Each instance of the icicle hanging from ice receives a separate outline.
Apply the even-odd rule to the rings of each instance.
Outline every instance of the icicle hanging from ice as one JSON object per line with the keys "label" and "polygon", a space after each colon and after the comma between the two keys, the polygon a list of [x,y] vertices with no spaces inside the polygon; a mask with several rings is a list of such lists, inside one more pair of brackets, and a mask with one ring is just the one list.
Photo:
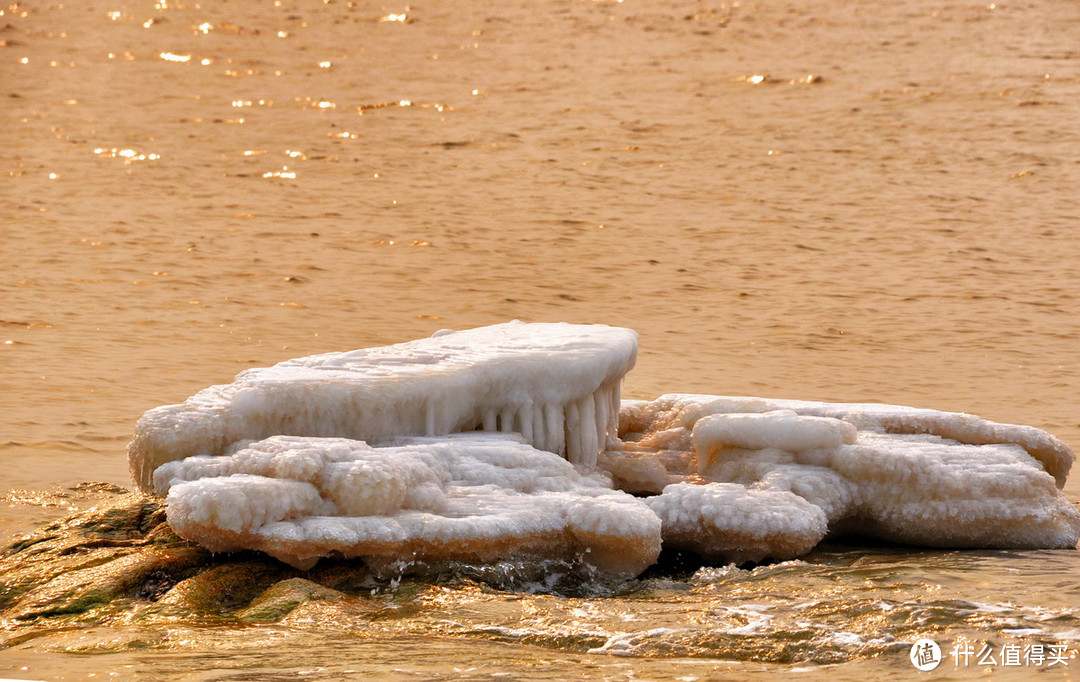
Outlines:
{"label": "icicle hanging from ice", "polygon": [[565,456],[571,463],[594,466],[599,452],[617,437],[618,401],[620,381],[635,363],[638,336],[632,330],[605,326],[556,323],[529,324],[514,322],[464,331],[441,333],[431,338],[396,345],[306,357],[241,372],[231,384],[207,387],[181,404],[151,409],[140,419],[128,451],[132,476],[143,490],[151,489],[154,469],[166,462],[194,455],[220,455],[233,443],[279,435],[342,437],[371,441],[401,436],[432,436],[478,429],[521,433],[531,445]]}

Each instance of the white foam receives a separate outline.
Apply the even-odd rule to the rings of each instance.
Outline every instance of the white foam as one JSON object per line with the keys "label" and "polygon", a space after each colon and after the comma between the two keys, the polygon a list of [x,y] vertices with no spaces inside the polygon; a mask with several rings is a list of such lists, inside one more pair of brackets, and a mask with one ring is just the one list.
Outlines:
{"label": "white foam", "polygon": [[587,654],[603,654],[625,656],[638,656],[643,649],[655,640],[688,631],[684,629],[678,629],[662,627],[641,631],[616,633],[609,636],[602,646],[587,650]]}

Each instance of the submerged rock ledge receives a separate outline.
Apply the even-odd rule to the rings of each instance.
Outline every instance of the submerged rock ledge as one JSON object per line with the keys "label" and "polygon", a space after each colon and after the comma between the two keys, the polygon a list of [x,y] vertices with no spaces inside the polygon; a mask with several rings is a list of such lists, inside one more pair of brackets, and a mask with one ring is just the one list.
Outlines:
{"label": "submerged rock ledge", "polygon": [[636,333],[606,326],[512,322],[380,348],[302,358],[239,374],[234,383],[205,389],[182,404],[153,409],[140,419],[128,454],[134,479],[143,490],[166,497],[167,520],[179,535],[213,551],[260,550],[304,570],[325,556],[362,558],[374,565],[401,560],[482,562],[524,556],[583,560],[615,576],[633,577],[652,564],[663,546],[694,552],[713,561],[753,561],[799,557],[830,535],[852,533],[924,546],[986,548],[1069,548],[1080,540],[1080,514],[1060,491],[1074,458],[1066,444],[1036,428],[993,423],[970,415],[875,404],[838,404],[672,394],[650,402],[619,400],[619,385],[636,358]]}
{"label": "submerged rock ledge", "polygon": [[110,491],[99,505],[50,524],[0,550],[0,611],[3,615],[0,647],[10,646],[51,631],[28,626],[61,622],[79,626],[114,622],[115,618],[129,625],[183,622],[276,622],[304,603],[350,596],[355,600],[376,585],[370,569],[361,562],[330,562],[316,570],[305,573],[259,554],[216,555],[176,534],[167,523],[163,500],[145,494]]}

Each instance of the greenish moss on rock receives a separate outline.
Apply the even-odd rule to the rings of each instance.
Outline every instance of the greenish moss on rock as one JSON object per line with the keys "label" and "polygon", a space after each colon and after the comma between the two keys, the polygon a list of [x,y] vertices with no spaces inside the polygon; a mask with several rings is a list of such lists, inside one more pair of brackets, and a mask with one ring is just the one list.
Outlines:
{"label": "greenish moss on rock", "polygon": [[164,573],[183,573],[206,561],[206,553],[198,548],[175,548],[116,556],[97,565],[61,573],[42,586],[29,590],[9,612],[10,617],[20,620],[43,617],[81,614],[96,608],[111,605],[118,600],[135,600],[152,576]]}
{"label": "greenish moss on rock", "polygon": [[215,566],[176,584],[159,600],[160,604],[183,606],[197,613],[212,615],[226,615],[249,604],[271,585],[280,580],[295,576],[297,571],[273,559],[259,558],[231,562]]}
{"label": "greenish moss on rock", "polygon": [[303,603],[322,600],[338,600],[346,598],[345,594],[300,577],[295,577],[278,582],[267,589],[248,606],[236,614],[237,619],[244,622],[275,622],[279,621]]}
{"label": "greenish moss on rock", "polygon": [[138,494],[125,494],[91,509],[60,520],[14,542],[0,552],[0,606],[8,617],[20,620],[84,613],[120,599],[139,599],[149,582],[172,584],[189,576],[199,566],[211,560],[208,552],[176,536],[168,526],[160,501]]}
{"label": "greenish moss on rock", "polygon": [[[163,500],[111,489],[94,491],[103,502],[92,508],[52,523],[0,549],[0,646],[9,645],[31,630],[67,624],[92,625],[122,614],[126,622],[239,622],[258,623],[277,622],[302,607],[317,609],[328,607],[328,602],[348,599],[351,606],[367,601],[351,595],[369,595],[379,584],[363,561],[327,559],[314,569],[304,573],[267,556],[250,552],[218,556],[176,535],[166,520]],[[409,592],[409,586],[398,586],[394,594]]]}

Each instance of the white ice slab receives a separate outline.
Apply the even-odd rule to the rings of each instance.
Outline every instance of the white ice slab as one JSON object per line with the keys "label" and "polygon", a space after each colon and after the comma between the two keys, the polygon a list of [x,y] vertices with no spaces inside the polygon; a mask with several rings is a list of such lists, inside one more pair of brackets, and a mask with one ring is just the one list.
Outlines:
{"label": "white ice slab", "polygon": [[625,401],[621,417],[627,443],[620,447],[625,456],[684,465],[667,473],[687,482],[668,486],[647,502],[662,519],[665,545],[686,549],[717,559],[789,558],[812,546],[828,532],[860,535],[925,546],[968,548],[1072,548],[1080,539],[1080,512],[1056,487],[1064,481],[1074,456],[1064,443],[1035,428],[989,422],[970,415],[877,404],[836,404],[695,395],[668,395],[651,402]]}
{"label": "white ice slab", "polygon": [[[663,543],[721,561],[798,557],[830,533],[855,533],[925,546],[1019,548],[1074,547],[1080,538],[1080,512],[1060,493],[1074,456],[1065,444],[1040,429],[987,421],[971,415],[880,404],[842,404],[701,395],[668,395],[651,402],[619,401],[620,382],[636,358],[636,333],[600,325],[530,324],[515,322],[380,348],[307,357],[241,373],[232,384],[208,387],[183,403],[150,410],[140,420],[128,453],[133,475],[143,490],[167,496],[169,521],[180,534],[217,551],[259,549],[301,567],[329,554],[381,560],[413,557],[486,561],[520,555],[581,557],[610,572],[633,576],[657,557],[662,527]],[[612,483],[636,494],[653,495],[645,503],[612,488]]]}
{"label": "white ice slab", "polygon": [[921,433],[930,434],[972,445],[1013,444],[1020,446],[1039,462],[1048,474],[1053,476],[1059,488],[1063,487],[1074,459],[1073,453],[1065,443],[1043,430],[1029,426],[999,423],[979,418],[975,415],[876,403],[832,403],[792,400],[686,394],[668,394],[651,401],[626,401],[622,410],[620,430],[641,432],[642,424],[649,423],[650,438],[662,438],[677,446],[689,446],[690,433],[698,420],[705,416],[732,413],[755,414],[786,409],[800,415],[832,418],[849,422],[861,431],[904,434]]}
{"label": "white ice slab", "polygon": [[521,433],[530,444],[586,466],[594,466],[598,453],[616,438],[621,379],[636,361],[637,335],[632,330],[607,326],[510,322],[471,330],[441,333],[434,337],[396,345],[306,357],[241,372],[231,384],[208,387],[180,404],[151,409],[140,419],[128,451],[132,476],[143,490],[151,489],[154,470],[166,462],[196,455],[219,455],[236,441],[261,439],[274,435],[343,437],[374,442],[395,436],[447,434],[478,429]]}
{"label": "white ice slab", "polygon": [[642,501],[612,488],[604,477],[585,474],[557,455],[536,449],[511,436],[487,434],[462,434],[434,439],[406,439],[393,446],[375,448],[354,440],[279,436],[243,446],[228,457],[196,457],[169,462],[156,470],[156,491],[167,496],[167,518],[178,534],[213,551],[260,550],[303,569],[328,555],[384,560],[448,560],[483,561],[524,556],[581,559],[609,573],[633,577],[654,562],[660,550],[660,520]]}

